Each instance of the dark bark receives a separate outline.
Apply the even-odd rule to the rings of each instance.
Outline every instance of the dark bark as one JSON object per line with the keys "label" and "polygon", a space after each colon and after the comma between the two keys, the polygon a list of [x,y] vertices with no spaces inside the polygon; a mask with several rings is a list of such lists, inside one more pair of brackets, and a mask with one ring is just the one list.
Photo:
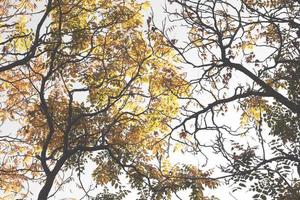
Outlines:
{"label": "dark bark", "polygon": [[47,179],[46,177],[45,183],[40,191],[38,196],[38,200],[46,200],[48,197],[52,187],[55,179],[58,173],[61,169],[65,162],[69,157],[70,155],[67,156],[65,155],[58,160],[54,168],[51,172],[47,174]]}
{"label": "dark bark", "polygon": [[227,60],[226,59],[225,64],[234,68],[235,69],[240,71],[257,83],[271,96],[275,98],[276,100],[284,105],[288,108],[294,113],[300,113],[300,105],[298,105],[287,98],[275,90],[261,79],[245,68],[243,65],[235,63],[230,62]]}
{"label": "dark bark", "polygon": [[53,185],[53,183],[57,174],[58,173],[54,174],[56,173],[50,173],[47,177],[44,185],[40,191],[39,195],[38,196],[38,200],[45,200],[47,199],[51,189]]}

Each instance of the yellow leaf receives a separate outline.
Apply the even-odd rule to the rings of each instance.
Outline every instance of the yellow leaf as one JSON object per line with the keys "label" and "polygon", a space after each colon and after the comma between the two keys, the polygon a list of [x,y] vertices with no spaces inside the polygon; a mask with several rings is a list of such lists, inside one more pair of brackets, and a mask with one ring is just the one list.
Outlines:
{"label": "yellow leaf", "polygon": [[176,143],[174,147],[173,152],[177,152],[182,151],[183,147],[183,144],[179,143]]}
{"label": "yellow leaf", "polygon": [[246,43],[242,44],[242,49],[245,50],[253,50],[254,49],[254,45],[250,43]]}
{"label": "yellow leaf", "polygon": [[142,4],[142,9],[147,10],[151,7],[151,5],[149,1],[145,2]]}
{"label": "yellow leaf", "polygon": [[6,89],[10,88],[10,84],[8,82],[4,82],[2,85],[4,89]]}

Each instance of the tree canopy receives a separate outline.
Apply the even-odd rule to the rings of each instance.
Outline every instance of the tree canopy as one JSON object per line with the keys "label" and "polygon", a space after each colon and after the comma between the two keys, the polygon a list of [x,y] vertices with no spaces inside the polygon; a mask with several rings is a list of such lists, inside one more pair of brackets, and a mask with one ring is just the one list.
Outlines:
{"label": "tree canopy", "polygon": [[[36,184],[40,186],[36,199],[43,200],[52,197],[70,183],[74,181],[83,194],[82,198],[107,199],[125,199],[130,192],[136,192],[136,199],[181,199],[180,190],[185,199],[217,199],[206,194],[205,189],[215,189],[225,182],[232,186],[232,190],[248,190],[253,199],[279,199],[284,200],[300,198],[300,119],[300,56],[300,2],[296,0],[262,0],[258,1],[244,0],[168,0],[165,5],[166,20],[160,25],[161,21],[156,19],[157,14],[154,9],[151,16],[144,16],[151,5],[148,1],[126,0],[4,0],[0,2],[0,121],[0,199],[31,198]],[[93,168],[92,177],[96,186],[86,186],[82,180],[87,177],[86,170]],[[200,164],[181,162],[176,156],[194,157]],[[7,126],[16,126],[18,131],[12,132]]]}
{"label": "tree canopy", "polygon": [[[189,80],[193,93],[184,107],[186,117],[175,128],[183,127],[186,133],[194,135],[193,145],[197,146],[199,153],[208,146],[212,148],[214,153],[223,157],[224,161],[219,168],[223,173],[223,178],[236,184],[233,190],[244,188],[253,193],[253,199],[300,199],[299,189],[300,161],[299,153],[300,109],[300,64],[300,47],[299,43],[300,31],[299,14],[300,2],[293,0],[263,0],[259,1],[243,0],[236,1],[218,0],[195,1],[191,0],[170,0],[170,5],[166,9],[170,21],[187,29],[186,38],[182,43],[172,36],[172,32],[176,27],[165,27],[162,31],[169,42],[170,46],[177,51],[184,65],[191,68],[198,75],[193,77]],[[212,134],[215,138],[210,144],[202,142],[204,134]],[[193,123],[192,129],[186,125]]]}
{"label": "tree canopy", "polygon": [[130,187],[136,189],[141,199],[149,198],[160,199],[182,189],[192,188],[192,196],[196,198],[201,195],[204,186],[215,187],[217,182],[206,180],[185,180],[192,175],[203,179],[210,174],[188,165],[171,165],[167,153],[168,142],[166,138],[171,129],[168,125],[179,110],[177,95],[186,96],[189,92],[189,86],[175,66],[175,54],[165,43],[162,34],[156,33],[149,34],[149,30],[143,28],[144,19],[141,12],[149,6],[148,2],[96,0],[92,1],[73,0],[73,1],[57,0],[43,1],[5,1],[1,1],[1,75],[1,120],[5,123],[13,120],[22,127],[15,133],[1,136],[1,152],[0,187],[6,197],[13,194],[20,198],[25,198],[32,188],[26,186],[26,182],[37,182],[42,186],[37,199],[47,199],[73,177],[57,178],[64,172],[73,171],[79,177],[79,186],[89,197],[89,192],[80,182],[84,169],[92,162],[96,165],[93,175],[96,183],[103,186],[109,183],[119,190],[118,198],[123,197],[129,192],[123,188],[126,183],[125,176]]}

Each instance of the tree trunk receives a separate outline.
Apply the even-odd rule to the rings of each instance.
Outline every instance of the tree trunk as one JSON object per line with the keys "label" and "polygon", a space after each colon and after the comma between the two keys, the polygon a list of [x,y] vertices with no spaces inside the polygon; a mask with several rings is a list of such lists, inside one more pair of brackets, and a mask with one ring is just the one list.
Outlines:
{"label": "tree trunk", "polygon": [[44,185],[39,193],[38,198],[38,200],[47,200],[49,194],[51,189],[57,173],[54,174],[53,172],[48,175],[50,176],[47,176],[46,181]]}
{"label": "tree trunk", "polygon": [[53,185],[54,179],[55,181],[56,176],[61,169],[61,168],[64,164],[68,157],[67,156],[63,156],[57,161],[56,165],[52,171],[48,174],[44,185],[39,193],[38,198],[38,200],[47,200],[48,197],[51,189]]}

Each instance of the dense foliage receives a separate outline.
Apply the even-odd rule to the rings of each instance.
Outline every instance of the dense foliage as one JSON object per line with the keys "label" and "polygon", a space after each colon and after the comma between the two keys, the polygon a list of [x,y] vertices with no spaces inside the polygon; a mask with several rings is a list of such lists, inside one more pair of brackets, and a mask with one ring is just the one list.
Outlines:
{"label": "dense foliage", "polygon": [[[254,199],[298,200],[300,196],[300,116],[300,2],[296,0],[169,0],[165,2],[165,14],[167,19],[162,22],[156,17],[162,15],[153,10],[153,16],[143,16],[150,7],[150,2],[129,0],[1,0],[0,5],[0,161],[0,199],[35,198],[42,200],[53,197],[60,191],[68,192],[64,187],[73,183],[83,192],[79,198],[94,199],[125,199],[131,191],[135,193],[136,199],[217,199],[205,194],[205,188],[214,189],[222,183],[233,186],[231,191],[242,190],[249,191],[248,195]],[[197,162],[184,163],[182,158],[194,158]],[[93,185],[86,185],[84,179],[93,179]],[[34,193],[37,184],[40,188],[38,194]]]}
{"label": "dense foliage", "polygon": [[[124,197],[129,193],[128,185],[137,192],[140,199],[161,199],[181,190],[191,188],[191,198],[199,199],[205,186],[212,188],[216,186],[216,181],[204,179],[211,173],[202,171],[195,166],[182,164],[171,165],[168,155],[168,136],[170,129],[168,125],[179,110],[178,95],[185,96],[189,94],[189,86],[182,75],[174,65],[176,61],[174,52],[168,47],[160,33],[153,33],[143,26],[144,19],[141,13],[150,5],[146,2],[115,0],[74,0],[22,1],[7,0],[1,2],[1,44],[0,76],[1,80],[1,107],[0,114],[3,125],[10,123],[21,128],[11,134],[9,129],[2,130],[0,148],[1,157],[0,174],[0,188],[4,199],[26,198],[34,189],[31,185],[35,182],[42,186],[37,198],[43,200],[52,196],[66,184],[75,181],[86,197],[90,197],[92,191],[81,182],[85,169],[95,165],[92,176],[98,185],[116,188],[115,197]],[[93,192],[101,193],[97,196],[109,195],[107,191],[100,187]]]}

